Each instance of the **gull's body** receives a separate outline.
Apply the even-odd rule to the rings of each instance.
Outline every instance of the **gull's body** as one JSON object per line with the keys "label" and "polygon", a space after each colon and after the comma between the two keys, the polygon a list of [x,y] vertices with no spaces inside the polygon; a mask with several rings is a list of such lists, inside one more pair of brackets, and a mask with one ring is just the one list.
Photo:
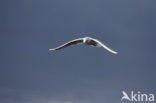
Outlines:
{"label": "gull's body", "polygon": [[62,49],[69,46],[79,44],[81,43],[86,44],[90,46],[101,47],[105,48],[105,49],[114,54],[116,54],[118,53],[114,51],[109,48],[98,40],[96,39],[94,39],[90,37],[83,37],[85,38],[81,38],[70,41],[56,48],[50,49],[48,50],[50,51]]}

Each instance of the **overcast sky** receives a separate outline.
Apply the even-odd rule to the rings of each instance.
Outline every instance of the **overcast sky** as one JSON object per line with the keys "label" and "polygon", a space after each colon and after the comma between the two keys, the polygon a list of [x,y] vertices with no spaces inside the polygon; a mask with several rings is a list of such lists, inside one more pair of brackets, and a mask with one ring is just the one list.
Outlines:
{"label": "overcast sky", "polygon": [[[130,91],[145,93],[149,94],[150,93],[156,94],[156,84],[155,80],[156,76],[156,16],[156,0],[1,0],[0,3],[0,77],[0,102],[3,103],[120,103],[123,90],[130,94]],[[56,47],[70,40],[83,37],[89,36],[99,40],[112,49],[120,53],[116,55],[112,54],[102,48],[95,48],[84,45],[73,46],[56,52],[49,52],[48,49]]]}

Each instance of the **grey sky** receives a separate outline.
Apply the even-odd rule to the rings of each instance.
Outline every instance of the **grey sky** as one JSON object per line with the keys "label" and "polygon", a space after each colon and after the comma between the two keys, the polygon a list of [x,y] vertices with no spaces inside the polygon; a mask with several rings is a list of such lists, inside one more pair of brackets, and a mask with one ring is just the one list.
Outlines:
{"label": "grey sky", "polygon": [[[3,103],[113,103],[120,102],[122,94],[122,90],[129,92],[132,90],[136,91],[140,91],[144,93],[152,93],[156,94],[156,84],[155,80],[156,76],[156,54],[155,56],[156,50],[155,44],[156,38],[156,8],[154,0],[76,0],[78,1],[70,0],[0,0],[0,45],[1,49],[0,54],[0,102]],[[50,52],[47,49],[56,47],[61,44],[73,39],[89,36],[98,39],[111,48],[119,53],[118,55],[114,55],[102,48],[94,48],[84,45],[75,46],[63,49],[62,51]]]}

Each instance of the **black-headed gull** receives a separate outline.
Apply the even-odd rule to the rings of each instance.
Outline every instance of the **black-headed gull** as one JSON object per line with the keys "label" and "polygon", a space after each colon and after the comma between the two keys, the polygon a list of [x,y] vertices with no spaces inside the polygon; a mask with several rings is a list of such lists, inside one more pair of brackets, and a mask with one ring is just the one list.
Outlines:
{"label": "black-headed gull", "polygon": [[81,38],[70,41],[56,48],[49,49],[49,51],[59,50],[69,46],[78,44],[82,43],[86,44],[90,46],[98,47],[102,47],[109,51],[110,52],[114,54],[116,54],[118,53],[114,51],[109,48],[101,42],[99,40],[89,37],[83,37],[85,38]]}

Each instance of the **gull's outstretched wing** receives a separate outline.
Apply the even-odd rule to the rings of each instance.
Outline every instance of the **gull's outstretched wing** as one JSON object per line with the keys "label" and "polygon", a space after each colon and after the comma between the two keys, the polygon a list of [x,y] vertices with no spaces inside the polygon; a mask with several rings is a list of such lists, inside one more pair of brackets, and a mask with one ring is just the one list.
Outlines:
{"label": "gull's outstretched wing", "polygon": [[92,40],[93,40],[98,43],[98,46],[102,47],[101,46],[110,52],[114,54],[116,54],[118,53],[109,48],[101,42],[98,40],[92,38]]}
{"label": "gull's outstretched wing", "polygon": [[56,48],[49,49],[49,51],[62,49],[69,46],[74,45],[81,43],[83,43],[83,38],[78,38],[80,39],[76,39],[68,42]]}

